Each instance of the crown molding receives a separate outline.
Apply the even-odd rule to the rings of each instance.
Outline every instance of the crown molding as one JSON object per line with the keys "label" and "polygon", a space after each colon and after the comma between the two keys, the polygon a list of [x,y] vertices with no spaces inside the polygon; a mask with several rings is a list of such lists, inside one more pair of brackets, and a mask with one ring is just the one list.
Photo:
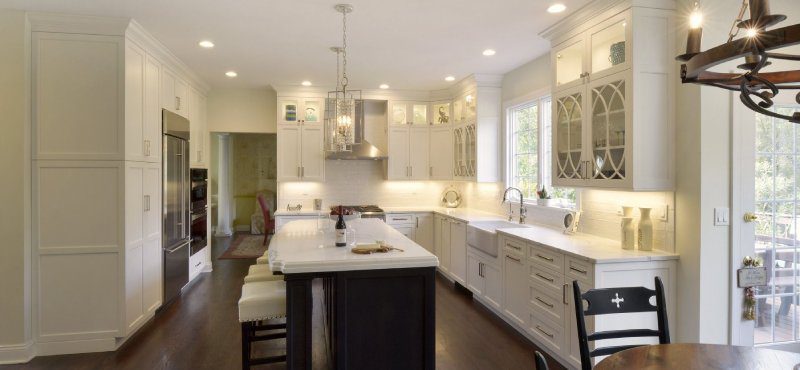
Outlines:
{"label": "crown molding", "polygon": [[132,19],[127,18],[105,17],[54,13],[34,12],[28,12],[26,13],[30,26],[32,32],[51,32],[102,35],[111,36],[124,36],[127,29]]}

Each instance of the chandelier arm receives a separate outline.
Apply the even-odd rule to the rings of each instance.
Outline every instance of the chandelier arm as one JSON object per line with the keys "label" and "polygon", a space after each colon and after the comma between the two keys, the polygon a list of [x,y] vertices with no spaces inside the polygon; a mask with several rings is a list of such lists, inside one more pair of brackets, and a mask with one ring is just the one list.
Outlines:
{"label": "chandelier arm", "polygon": [[[696,78],[702,73],[713,67],[726,62],[752,54],[753,50],[752,40],[749,38],[742,38],[718,46],[695,55],[684,64],[686,66],[685,79],[691,79]],[[793,25],[760,33],[758,37],[759,41],[758,50],[761,52],[784,47],[800,44],[800,24]]]}
{"label": "chandelier arm", "polygon": [[745,106],[758,113],[772,117],[781,119],[789,121],[795,123],[800,123],[800,115],[791,116],[779,114],[777,113],[763,108],[757,104],[743,91],[740,95],[740,99]]}
{"label": "chandelier arm", "polygon": [[[683,78],[683,83],[699,83],[704,84],[708,82],[719,83],[729,85],[738,85],[744,74],[728,73],[721,73],[706,71],[704,71],[694,78]],[[759,73],[758,75],[762,78],[770,81],[781,89],[785,89],[786,87],[779,85],[789,83],[795,83],[800,81],[800,70],[791,70],[793,71],[770,72]]]}
{"label": "chandelier arm", "polygon": [[800,55],[796,55],[779,53],[764,53],[770,58],[785,60],[800,61]]}

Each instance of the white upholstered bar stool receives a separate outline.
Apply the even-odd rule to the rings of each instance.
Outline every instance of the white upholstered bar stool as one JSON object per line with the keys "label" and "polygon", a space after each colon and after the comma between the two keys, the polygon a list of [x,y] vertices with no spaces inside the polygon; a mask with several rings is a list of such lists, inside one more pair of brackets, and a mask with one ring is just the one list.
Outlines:
{"label": "white upholstered bar stool", "polygon": [[[251,358],[251,347],[253,342],[286,338],[286,323],[272,324],[264,324],[264,320],[286,318],[286,287],[284,281],[261,281],[243,284],[241,297],[238,302],[239,316],[242,332],[242,369],[248,369],[254,365],[274,363],[286,361],[286,355],[257,358]],[[284,329],[279,332],[259,335],[258,331],[277,330]]]}
{"label": "white upholstered bar stool", "polygon": [[266,265],[269,263],[269,259],[267,254],[265,251],[264,255],[261,256],[257,258],[256,263],[259,265]]}
{"label": "white upholstered bar stool", "polygon": [[248,275],[244,279],[244,283],[248,283],[262,281],[270,281],[283,280],[283,275],[274,275],[270,268],[268,264],[256,264],[249,267]]}

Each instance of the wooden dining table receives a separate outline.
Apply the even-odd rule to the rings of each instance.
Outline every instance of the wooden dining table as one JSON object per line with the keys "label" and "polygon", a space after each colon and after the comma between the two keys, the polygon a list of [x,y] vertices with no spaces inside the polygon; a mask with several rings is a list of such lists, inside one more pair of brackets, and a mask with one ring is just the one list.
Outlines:
{"label": "wooden dining table", "polygon": [[678,343],[674,344],[650,345],[632,348],[609,356],[599,362],[593,369],[597,370],[628,369],[775,369],[800,369],[800,353],[797,353],[754,347],[708,344]]}

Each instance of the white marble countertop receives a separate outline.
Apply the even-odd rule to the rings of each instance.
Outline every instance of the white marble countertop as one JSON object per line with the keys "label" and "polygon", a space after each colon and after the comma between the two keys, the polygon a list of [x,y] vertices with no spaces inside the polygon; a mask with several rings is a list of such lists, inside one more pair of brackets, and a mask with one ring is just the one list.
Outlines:
{"label": "white marble countertop", "polygon": [[626,250],[621,249],[619,241],[599,237],[585,234],[575,234],[571,235],[565,234],[560,230],[538,225],[531,225],[527,228],[507,229],[499,229],[498,233],[509,235],[545,246],[581,259],[597,263],[629,262],[678,259],[679,255],[656,250],[652,251]]}
{"label": "white marble countertop", "polygon": [[329,223],[322,231],[317,231],[317,220],[298,220],[287,223],[271,239],[268,256],[271,269],[285,274],[298,273],[345,271],[405,268],[428,267],[439,266],[438,258],[379,219],[357,219],[348,222],[348,227],[355,231],[355,243],[373,243],[379,239],[390,245],[403,250],[365,255],[352,253],[353,241],[348,240],[348,247],[335,247],[333,223]]}
{"label": "white marble countertop", "polygon": [[[387,214],[406,213],[427,213],[429,212],[447,216],[467,223],[475,221],[490,220],[504,219],[504,216],[468,208],[450,208],[431,206],[413,206],[411,207],[381,207]],[[310,210],[293,211],[279,210],[275,210],[275,216],[312,216],[318,214],[318,211]]]}

